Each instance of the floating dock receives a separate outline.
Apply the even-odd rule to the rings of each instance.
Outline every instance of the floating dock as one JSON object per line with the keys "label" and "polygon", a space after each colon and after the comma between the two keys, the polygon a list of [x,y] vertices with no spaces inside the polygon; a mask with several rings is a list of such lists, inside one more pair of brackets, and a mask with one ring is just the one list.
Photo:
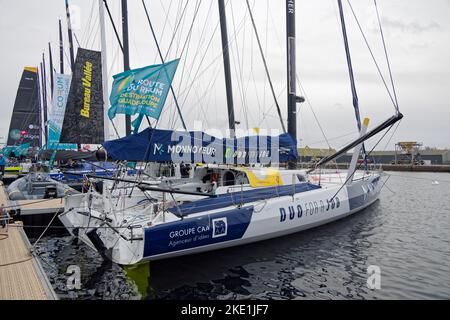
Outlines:
{"label": "floating dock", "polygon": [[38,259],[31,252],[31,246],[20,224],[12,224],[0,229],[0,300],[57,300],[57,297]]}
{"label": "floating dock", "polygon": [[[40,263],[39,259],[32,254],[32,247],[23,229],[23,225],[19,223],[7,224],[3,229],[0,225],[0,300],[56,300],[57,297]],[[7,210],[2,209],[9,206],[10,202],[6,193],[2,182],[0,182],[0,207],[3,212],[3,218],[6,218]]]}

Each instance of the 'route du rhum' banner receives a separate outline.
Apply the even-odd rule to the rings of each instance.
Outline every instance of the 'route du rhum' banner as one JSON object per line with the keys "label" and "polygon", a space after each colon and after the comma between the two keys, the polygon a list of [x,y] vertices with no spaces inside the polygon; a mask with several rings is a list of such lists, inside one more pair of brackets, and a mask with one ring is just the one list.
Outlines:
{"label": "'route du rhum' banner", "polygon": [[79,48],[73,72],[69,95],[65,112],[60,141],[62,143],[93,144],[101,144],[104,140],[104,122],[103,99],[102,76],[101,52]]}
{"label": "'route du rhum' banner", "polygon": [[128,71],[115,75],[110,98],[111,107],[108,111],[108,115],[111,120],[115,118],[116,114],[123,114],[132,115],[139,114],[139,117],[134,121],[133,126],[137,129],[144,115],[149,116],[155,119],[159,119],[162,110],[175,73],[180,59],[177,59],[164,64],[154,65]]}

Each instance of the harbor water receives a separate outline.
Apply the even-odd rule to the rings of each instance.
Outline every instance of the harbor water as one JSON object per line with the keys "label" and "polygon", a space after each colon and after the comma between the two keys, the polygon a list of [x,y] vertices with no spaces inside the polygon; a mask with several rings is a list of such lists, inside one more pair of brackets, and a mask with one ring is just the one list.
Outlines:
{"label": "harbor water", "polygon": [[[310,230],[287,236],[248,245],[195,255],[148,263],[132,268],[124,268],[103,260],[100,256],[84,245],[67,236],[63,237],[44,236],[37,244],[37,249],[43,261],[43,266],[54,288],[60,299],[450,299],[450,173],[425,173],[389,172],[390,177],[380,196],[380,200],[367,209],[348,218]],[[78,266],[80,271],[80,289],[68,289],[68,266]],[[380,271],[380,289],[368,289],[368,266],[377,266]]]}

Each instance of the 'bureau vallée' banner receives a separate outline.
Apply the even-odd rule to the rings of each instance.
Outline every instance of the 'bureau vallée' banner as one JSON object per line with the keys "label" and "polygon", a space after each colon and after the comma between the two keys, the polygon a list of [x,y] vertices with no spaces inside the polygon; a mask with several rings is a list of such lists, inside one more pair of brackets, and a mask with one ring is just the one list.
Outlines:
{"label": "'bureau vall\u00e9e' banner", "polygon": [[139,114],[139,117],[132,123],[136,132],[144,115],[151,117],[155,119],[159,119],[163,107],[179,62],[179,58],[164,64],[154,65],[128,71],[115,75],[110,98],[111,107],[108,111],[108,115],[111,120],[115,118],[116,114],[134,115]]}
{"label": "'bureau vall\u00e9e' banner", "polygon": [[52,100],[52,108],[49,116],[48,123],[48,136],[47,149],[52,150],[70,150],[77,149],[77,144],[72,144],[60,143],[60,139],[66,107],[70,88],[71,81],[72,75],[67,75],[55,73],[54,78],[54,90]]}
{"label": "'bureau vall\u00e9e' banner", "polygon": [[104,116],[102,78],[101,52],[79,48],[78,50],[72,77],[62,128],[60,140],[61,143],[88,144],[100,144],[104,142]]}

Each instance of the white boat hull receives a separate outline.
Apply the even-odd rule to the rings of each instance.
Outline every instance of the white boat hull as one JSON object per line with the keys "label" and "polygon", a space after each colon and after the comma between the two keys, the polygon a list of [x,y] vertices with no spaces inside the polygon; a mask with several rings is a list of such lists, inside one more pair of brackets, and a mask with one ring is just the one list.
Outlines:
{"label": "white boat hull", "polygon": [[379,174],[372,174],[367,177],[353,182],[349,185],[336,184],[284,196],[279,196],[247,203],[221,207],[210,210],[203,210],[186,216],[182,219],[169,212],[162,215],[158,221],[145,214],[123,217],[116,221],[101,224],[105,228],[91,228],[91,233],[96,239],[97,245],[94,245],[102,254],[118,264],[127,265],[138,263],[142,261],[152,261],[236,246],[269,239],[294,233],[319,226],[348,216],[362,210],[375,202],[378,198],[382,184]]}

